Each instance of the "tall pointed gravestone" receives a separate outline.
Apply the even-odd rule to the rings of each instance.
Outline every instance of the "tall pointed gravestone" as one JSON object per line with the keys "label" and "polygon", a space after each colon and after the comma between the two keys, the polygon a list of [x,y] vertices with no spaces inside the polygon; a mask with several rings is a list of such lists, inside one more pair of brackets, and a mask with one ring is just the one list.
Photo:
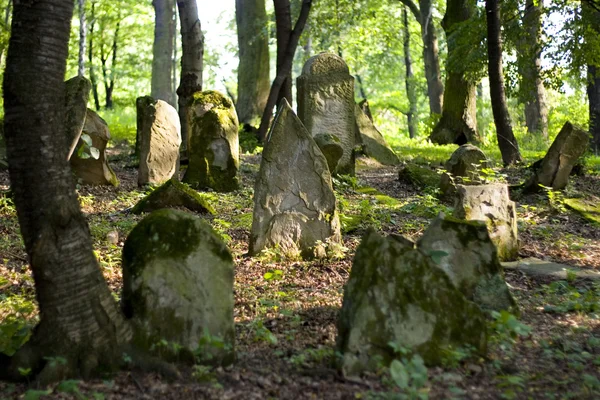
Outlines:
{"label": "tall pointed gravestone", "polygon": [[250,243],[250,255],[256,255],[266,248],[278,247],[285,256],[311,258],[320,255],[319,242],[340,241],[340,226],[336,208],[336,201],[326,158],[287,102],[283,99],[276,118],[273,123],[263,151],[261,165],[254,192],[254,209]]}
{"label": "tall pointed gravestone", "polygon": [[298,116],[312,137],[323,134],[336,136],[343,149],[343,154],[332,174],[348,174],[353,175],[355,171],[355,157],[354,150],[357,143],[357,134],[355,118],[354,79],[349,73],[349,69],[343,59],[332,53],[322,53],[311,58],[305,63],[301,75],[297,78],[298,96]]}

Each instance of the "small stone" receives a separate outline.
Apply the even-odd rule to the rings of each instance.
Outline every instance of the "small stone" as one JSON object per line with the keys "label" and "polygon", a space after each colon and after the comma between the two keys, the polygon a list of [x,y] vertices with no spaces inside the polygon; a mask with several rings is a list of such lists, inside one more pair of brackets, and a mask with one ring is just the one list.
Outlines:
{"label": "small stone", "polygon": [[111,231],[107,233],[106,238],[107,243],[114,245],[117,245],[119,242],[119,232],[117,231]]}

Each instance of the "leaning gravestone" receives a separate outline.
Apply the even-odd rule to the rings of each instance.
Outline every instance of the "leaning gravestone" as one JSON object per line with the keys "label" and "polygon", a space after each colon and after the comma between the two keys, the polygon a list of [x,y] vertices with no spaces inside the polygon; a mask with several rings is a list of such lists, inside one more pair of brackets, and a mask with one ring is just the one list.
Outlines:
{"label": "leaning gravestone", "polygon": [[570,173],[577,160],[584,154],[588,147],[589,139],[589,134],[581,128],[574,125],[569,122],[566,122],[557,136],[541,163],[539,167],[534,174],[525,185],[525,191],[538,191],[540,185],[557,190],[563,189],[567,186]]}
{"label": "leaning gravestone", "polygon": [[177,173],[178,160],[181,141],[181,131],[180,122],[177,110],[163,100],[154,100],[150,95],[136,99],[137,119],[136,149],[139,141],[139,158],[138,185],[153,184],[161,184],[168,180]]}
{"label": "leaning gravestone", "polygon": [[69,147],[67,159],[71,158],[75,149],[79,143],[79,139],[83,130],[87,112],[87,104],[91,87],[91,82],[86,78],[82,76],[78,76],[65,81],[65,122],[66,134]]}
{"label": "leaning gravestone", "polygon": [[452,155],[445,165],[446,172],[441,176],[440,189],[444,196],[451,196],[455,194],[457,184],[469,185],[482,183],[481,170],[490,167],[490,163],[484,152],[474,145],[468,144],[464,144],[454,151]]}
{"label": "leaning gravestone", "polygon": [[344,290],[343,304],[339,315],[337,346],[342,354],[341,367],[344,375],[356,375],[366,371],[375,371],[381,367],[380,362],[387,366],[398,355],[393,346],[401,346],[421,356],[427,365],[440,364],[444,357],[444,351],[450,347],[455,348],[470,346],[480,355],[485,355],[487,343],[485,315],[478,306],[468,300],[455,287],[445,273],[434,266],[431,258],[422,253],[410,240],[395,236],[383,237],[370,230],[363,238],[356,252],[349,278]]}
{"label": "leaning gravestone", "polygon": [[107,144],[111,137],[108,126],[105,121],[92,110],[87,109],[85,122],[80,139],[73,155],[70,160],[72,169],[76,176],[83,184],[98,185],[109,185],[118,186],[119,182],[114,172],[109,165],[106,156],[105,152]]}
{"label": "leaning gravestone", "polygon": [[298,116],[312,137],[321,134],[327,134],[335,136],[339,139],[343,149],[343,154],[333,174],[347,174],[354,175],[355,169],[355,156],[354,151],[357,144],[355,124],[354,79],[349,73],[349,69],[343,59],[331,53],[322,53],[311,58],[305,63],[301,75],[297,78],[298,96]]}
{"label": "leaning gravestone", "polygon": [[254,209],[250,243],[250,254],[256,255],[266,248],[278,247],[285,255],[292,257],[300,255],[305,258],[311,258],[319,254],[318,241],[325,243],[329,240],[340,241],[340,226],[336,209],[336,200],[326,159],[306,129],[292,110],[287,101],[283,100],[270,131],[263,151],[261,164],[254,191]]}
{"label": "leaning gravestone", "polygon": [[356,105],[355,112],[356,123],[364,149],[364,153],[369,157],[372,158],[385,165],[397,165],[399,162],[398,156],[394,152],[387,143],[380,132],[376,128],[371,120],[358,105]]}
{"label": "leaning gravestone", "polygon": [[423,253],[429,255],[434,261],[435,266],[444,271],[459,291],[486,311],[497,311],[506,310],[518,314],[518,308],[504,280],[503,270],[497,255],[497,250],[490,238],[486,225],[480,221],[463,221],[440,214],[430,225],[419,240],[417,246]]}
{"label": "leaning gravestone", "polygon": [[218,91],[210,91],[196,92],[189,108],[189,115],[191,126],[191,134],[188,145],[188,151],[189,165],[182,181],[195,188],[210,188],[219,192],[226,192],[236,190],[239,186],[237,174],[239,167],[239,143],[238,132],[239,126],[236,112],[232,102]]}
{"label": "leaning gravestone", "polygon": [[123,250],[123,286],[122,305],[125,316],[131,320],[134,330],[134,345],[147,350],[155,349],[165,340],[171,348],[181,348],[182,352],[168,355],[186,359],[191,354],[199,355],[202,362],[219,365],[230,364],[234,357],[233,285],[234,265],[231,254],[221,239],[206,222],[195,216],[181,211],[164,209],[152,213],[142,220],[132,231],[125,242]]}
{"label": "leaning gravestone", "polygon": [[498,251],[498,258],[502,261],[511,261],[517,259],[519,250],[516,209],[515,203],[510,200],[508,186],[504,184],[489,184],[489,185],[457,186],[457,198],[454,210],[453,216],[460,219],[469,220],[479,220],[485,222],[491,239]]}

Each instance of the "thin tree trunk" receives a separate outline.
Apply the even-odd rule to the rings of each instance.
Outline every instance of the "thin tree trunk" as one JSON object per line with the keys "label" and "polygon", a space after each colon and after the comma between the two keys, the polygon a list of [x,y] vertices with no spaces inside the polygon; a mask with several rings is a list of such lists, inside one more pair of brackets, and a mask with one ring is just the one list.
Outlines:
{"label": "thin tree trunk", "polygon": [[199,18],[196,0],[177,0],[178,11],[180,17],[182,44],[182,54],[181,63],[180,84],[177,90],[181,126],[182,142],[181,147],[184,152],[187,151],[187,147],[190,130],[190,123],[188,117],[188,106],[194,93],[202,90],[203,53],[204,51],[204,39]]}
{"label": "thin tree trunk", "polygon": [[592,136],[591,148],[597,156],[600,154],[600,68],[592,65],[588,65],[588,82],[587,91],[589,103],[589,129]]}
{"label": "thin tree trunk", "polygon": [[94,104],[97,111],[101,110],[100,109],[100,104],[98,92],[98,82],[93,61],[93,52],[94,48],[93,43],[95,24],[96,23],[95,14],[95,2],[92,2],[91,8],[90,29],[89,35],[88,58],[90,75],[90,79],[92,88],[92,92],[94,100]]}
{"label": "thin tree trunk", "polygon": [[78,76],[84,76],[85,72],[85,55],[86,37],[86,33],[87,29],[85,15],[85,0],[78,0],[79,25],[79,44],[78,67]]}
{"label": "thin tree trunk", "polygon": [[402,12],[404,36],[403,37],[404,56],[405,68],[405,83],[407,95],[409,103],[409,109],[407,113],[406,112],[409,134],[410,138],[416,138],[416,121],[415,117],[416,113],[417,102],[414,78],[412,70],[412,62],[410,54],[410,33],[409,28],[407,7],[404,5]]}
{"label": "thin tree trunk", "polygon": [[151,96],[155,99],[159,99],[167,102],[172,105],[176,104],[172,87],[172,76],[173,38],[174,33],[173,26],[174,23],[173,14],[174,9],[172,0],[153,0],[153,4],[155,16],[152,69],[151,88]]}
{"label": "thin tree trunk", "polygon": [[[7,143],[10,178],[21,231],[33,274],[40,313],[40,322],[34,330],[32,338],[11,359],[0,361],[0,376],[17,379],[23,379],[18,370],[30,368],[40,383],[74,376],[86,376],[102,365],[115,365],[121,358],[121,346],[131,338],[131,332],[109,290],[94,255],[88,225],[80,210],[70,167],[64,156],[67,145],[64,130],[64,79],[71,21],[74,2],[70,0],[40,0],[33,2],[16,2],[13,26],[4,81],[5,133]],[[63,357],[67,364],[47,362],[52,357]]]}
{"label": "thin tree trunk", "polygon": [[239,123],[256,126],[262,116],[267,100],[270,88],[269,65],[269,57],[267,19],[265,0],[236,0],[236,16],[239,51],[238,82],[238,96],[236,107]]}
{"label": "thin tree trunk", "polygon": [[502,65],[502,54],[500,12],[498,0],[486,0],[486,4],[488,55],[488,66],[490,85],[490,93],[498,143],[501,152],[504,165],[508,165],[513,164],[522,160],[517,142],[512,130],[505,94]]}
{"label": "thin tree trunk", "polygon": [[112,44],[111,49],[112,58],[111,59],[110,73],[107,79],[106,68],[106,63],[104,59],[103,64],[103,71],[105,90],[106,97],[105,98],[105,109],[113,109],[113,100],[112,95],[114,90],[115,82],[115,73],[117,60],[118,38],[120,27],[120,20],[116,26]]}
{"label": "thin tree trunk", "polygon": [[285,70],[287,48],[292,32],[291,7],[289,0],[273,0],[274,4],[276,27],[277,50],[276,73],[277,77],[282,73],[286,74],[281,85],[281,89],[278,94],[276,105],[280,104],[282,99],[286,98],[291,107],[293,103],[291,65],[289,70]]}
{"label": "thin tree trunk", "polygon": [[[3,28],[6,32],[10,32],[10,19],[12,8],[12,0],[9,0],[6,5],[4,9],[4,18],[3,20],[4,24]],[[3,43],[1,44],[0,45],[0,65],[2,64],[4,53],[8,44],[9,43]]]}
{"label": "thin tree trunk", "polygon": [[270,123],[274,108],[286,81],[291,75],[291,71],[295,53],[301,35],[306,24],[312,3],[312,0],[303,0],[302,5],[298,19],[290,35],[284,57],[280,68],[277,68],[277,74],[272,84],[267,102],[257,134],[260,140],[264,142]]}
{"label": "thin tree trunk", "polygon": [[360,95],[363,100],[367,100],[367,96],[364,85],[361,75],[357,74],[355,77],[358,84],[359,92]]}
{"label": "thin tree trunk", "polygon": [[172,73],[172,83],[171,90],[173,97],[173,106],[177,108],[177,97],[176,93],[178,82],[177,68],[178,54],[178,43],[177,38],[178,18],[176,0],[170,0],[171,7],[173,8],[173,22],[171,25],[172,31],[171,36],[173,40],[173,45],[172,65],[171,69]]}

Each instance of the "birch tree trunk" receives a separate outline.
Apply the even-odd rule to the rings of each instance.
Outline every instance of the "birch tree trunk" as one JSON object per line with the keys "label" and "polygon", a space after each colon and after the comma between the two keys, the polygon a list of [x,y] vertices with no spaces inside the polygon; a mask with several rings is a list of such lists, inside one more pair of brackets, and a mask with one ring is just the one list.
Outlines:
{"label": "birch tree trunk", "polygon": [[78,0],[79,25],[79,44],[78,67],[78,76],[85,76],[85,56],[86,38],[87,28],[85,14],[85,0]]}
{"label": "birch tree trunk", "polygon": [[402,12],[403,24],[403,45],[404,49],[405,73],[405,83],[409,106],[408,112],[406,113],[409,133],[410,138],[416,138],[416,120],[415,118],[417,109],[417,102],[414,78],[412,70],[412,60],[410,54],[410,35],[408,19],[408,13],[405,5]]}

